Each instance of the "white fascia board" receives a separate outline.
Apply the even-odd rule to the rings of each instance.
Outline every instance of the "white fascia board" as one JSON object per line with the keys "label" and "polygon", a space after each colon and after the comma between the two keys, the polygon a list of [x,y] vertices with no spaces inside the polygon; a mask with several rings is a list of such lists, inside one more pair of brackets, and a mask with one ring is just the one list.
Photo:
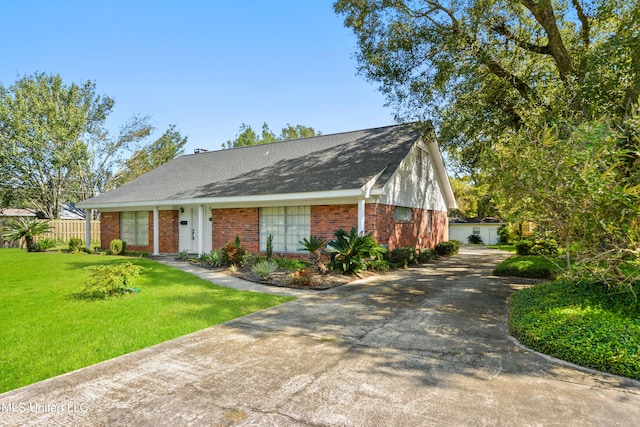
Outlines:
{"label": "white fascia board", "polygon": [[433,164],[436,171],[436,176],[448,209],[457,209],[457,204],[449,178],[446,171],[443,158],[435,138],[431,138],[426,145],[432,159],[434,159]]}
{"label": "white fascia board", "polygon": [[197,205],[214,205],[218,207],[249,207],[272,206],[280,204],[290,205],[294,203],[301,204],[332,204],[348,202],[355,202],[363,196],[363,188],[354,189],[326,191],[246,196],[201,198],[157,200],[97,203],[79,203],[75,206],[85,209],[98,209],[106,211],[123,210],[133,210],[137,208],[147,208],[156,207],[168,209],[178,206]]}

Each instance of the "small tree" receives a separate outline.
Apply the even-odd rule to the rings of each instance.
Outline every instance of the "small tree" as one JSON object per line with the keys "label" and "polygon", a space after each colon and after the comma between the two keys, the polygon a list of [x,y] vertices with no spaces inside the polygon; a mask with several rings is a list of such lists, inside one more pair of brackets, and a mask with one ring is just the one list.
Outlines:
{"label": "small tree", "polygon": [[309,260],[313,266],[314,266],[318,273],[323,274],[328,271],[327,267],[321,262],[319,253],[321,249],[325,247],[327,241],[320,237],[311,235],[309,238],[310,239],[304,238],[298,243],[303,247],[303,250],[309,251]]}
{"label": "small tree", "polygon": [[23,237],[27,248],[28,252],[36,251],[37,248],[34,244],[34,239],[50,231],[51,227],[50,226],[49,221],[41,221],[31,218],[19,218],[14,220],[10,220],[3,231],[4,238],[12,242],[20,242]]}

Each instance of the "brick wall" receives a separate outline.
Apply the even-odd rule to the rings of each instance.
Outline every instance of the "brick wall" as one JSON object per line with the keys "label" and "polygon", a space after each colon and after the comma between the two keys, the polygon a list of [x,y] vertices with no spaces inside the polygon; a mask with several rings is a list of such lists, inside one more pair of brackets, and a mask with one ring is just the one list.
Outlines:
{"label": "brick wall", "polygon": [[[173,253],[178,252],[179,240],[179,231],[178,227],[179,221],[178,210],[159,210],[159,251],[162,253]],[[120,239],[120,212],[103,212],[101,215],[101,247],[108,250],[110,242],[114,239]],[[148,229],[149,243],[145,246],[127,245],[127,249],[133,251],[139,251],[152,253],[154,245],[153,226],[153,211],[148,211]]]}
{"label": "brick wall", "polygon": [[100,222],[101,242],[101,248],[108,249],[111,241],[115,239],[120,239],[120,212],[102,212],[100,217],[101,223]]}
{"label": "brick wall", "polygon": [[[373,236],[378,242],[389,245],[391,249],[403,246],[414,246],[418,248],[432,248],[438,243],[447,239],[447,212],[432,211],[431,231],[427,231],[427,211],[419,209],[412,210],[413,221],[402,223],[396,222],[394,217],[395,207],[381,204],[366,204],[365,212],[366,216],[365,229],[369,231],[374,230]],[[259,208],[236,208],[234,209],[212,209],[212,248],[217,249],[234,240],[236,236],[240,237],[242,245],[251,253],[259,253]],[[311,234],[319,236],[327,240],[334,238],[333,233],[340,228],[350,232],[352,227],[357,227],[357,204],[346,204],[344,205],[327,205],[311,206]],[[163,253],[174,253],[179,251],[179,215],[177,210],[168,211],[160,210],[159,215],[159,250]],[[101,247],[107,249],[111,240],[120,238],[120,212],[103,212],[101,218]],[[127,246],[132,251],[153,252],[153,211],[149,211],[149,246]],[[306,257],[306,253],[299,256]]]}
{"label": "brick wall", "polygon": [[358,225],[358,210],[356,204],[348,205],[325,205],[311,206],[310,230],[311,234],[329,240],[334,238],[333,233],[340,228],[349,231]]}
{"label": "brick wall", "polygon": [[259,249],[259,208],[235,208],[231,209],[212,209],[212,247],[216,249],[220,248],[227,243],[234,241],[236,236],[239,236],[241,243],[249,253],[257,253]]}
{"label": "brick wall", "polygon": [[[388,244],[391,249],[406,246],[413,246],[420,249],[425,248],[432,248],[440,242],[447,239],[447,212],[425,210],[416,208],[412,209],[412,221],[402,222],[396,221],[394,216],[395,210],[394,206],[379,204],[367,204],[366,209],[366,220],[365,229],[374,231],[373,237],[381,243]],[[428,215],[431,211],[431,231],[428,230]]]}

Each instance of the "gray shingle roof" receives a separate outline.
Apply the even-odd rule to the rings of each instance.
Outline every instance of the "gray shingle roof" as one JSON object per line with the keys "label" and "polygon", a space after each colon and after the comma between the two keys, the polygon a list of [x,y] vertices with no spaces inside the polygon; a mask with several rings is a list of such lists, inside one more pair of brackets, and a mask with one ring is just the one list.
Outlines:
{"label": "gray shingle roof", "polygon": [[405,124],[260,145],[181,156],[112,191],[84,201],[81,205],[124,203],[140,201],[159,201],[291,193],[354,189],[360,188],[372,178],[383,171],[376,186],[382,186],[390,177],[413,145],[420,137],[420,132],[409,124]]}

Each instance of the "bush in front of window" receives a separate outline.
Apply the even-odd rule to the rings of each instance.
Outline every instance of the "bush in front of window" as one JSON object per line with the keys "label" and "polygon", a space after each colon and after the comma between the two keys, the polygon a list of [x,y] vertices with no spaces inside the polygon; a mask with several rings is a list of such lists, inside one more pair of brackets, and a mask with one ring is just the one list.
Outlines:
{"label": "bush in front of window", "polygon": [[126,246],[126,242],[123,241],[119,239],[114,239],[110,242],[109,249],[110,253],[114,255],[121,255],[125,253]]}

